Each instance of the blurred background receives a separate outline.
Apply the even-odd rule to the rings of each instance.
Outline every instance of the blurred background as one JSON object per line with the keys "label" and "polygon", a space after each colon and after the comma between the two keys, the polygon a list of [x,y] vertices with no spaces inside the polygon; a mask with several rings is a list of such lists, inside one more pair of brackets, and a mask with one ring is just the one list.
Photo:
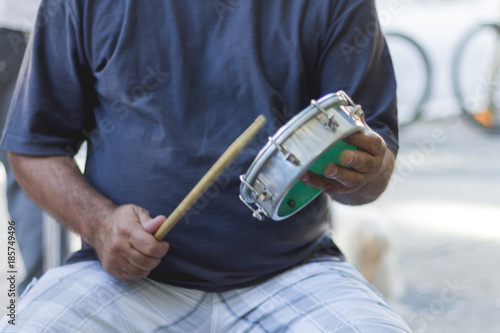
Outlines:
{"label": "blurred background", "polygon": [[[458,90],[462,89],[462,105],[473,107],[483,103],[490,69],[498,51],[499,34],[493,29],[492,37],[474,38],[473,52],[454,62],[461,42],[466,34],[479,24],[487,22],[500,23],[500,0],[377,0],[379,17],[392,52],[398,77],[401,120],[405,123],[400,132],[400,150],[393,178],[386,193],[375,203],[361,207],[346,207],[334,205],[334,236],[349,259],[361,266],[362,270],[396,308],[415,332],[500,332],[500,134],[492,134],[491,115],[465,116],[452,83],[460,81]],[[0,315],[6,311],[2,301],[7,293],[5,252],[7,235],[7,223],[0,223]],[[5,173],[0,168],[0,221],[9,221],[5,200]],[[429,67],[412,42],[417,44],[427,57]],[[24,275],[18,251],[19,270],[18,281]],[[48,246],[57,247],[58,239],[48,239]],[[367,258],[367,253],[377,253],[381,255]]]}
{"label": "blurred background", "polygon": [[[401,121],[411,123],[401,127],[400,138],[400,150],[394,175],[388,190],[378,201],[365,207],[336,207],[334,236],[348,257],[362,265],[359,247],[367,237],[376,243],[382,244],[382,252],[387,260],[380,260],[372,282],[385,294],[415,332],[500,332],[500,133],[493,134],[491,119],[478,122],[479,116],[464,116],[455,89],[459,86],[462,101],[467,109],[488,109],[487,95],[493,95],[493,104],[500,94],[498,85],[490,85],[494,62],[498,60],[500,34],[498,28],[476,33],[464,47],[460,46],[465,36],[480,24],[489,22],[500,23],[500,1],[483,0],[378,0],[379,18],[388,39],[397,73],[399,106]],[[418,120],[412,121],[420,100],[425,93],[427,69],[417,49],[399,35],[409,37],[419,45],[429,58],[431,76],[427,99],[420,107]],[[456,60],[457,52],[461,52],[460,61]]]}

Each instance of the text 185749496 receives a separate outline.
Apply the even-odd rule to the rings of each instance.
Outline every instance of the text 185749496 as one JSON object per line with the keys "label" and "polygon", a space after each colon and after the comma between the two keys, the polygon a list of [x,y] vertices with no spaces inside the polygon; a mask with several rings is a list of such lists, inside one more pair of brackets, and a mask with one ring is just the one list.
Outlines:
{"label": "text 185749496", "polygon": [[9,301],[7,307],[7,316],[10,318],[8,322],[13,325],[15,325],[16,311],[16,277],[17,273],[16,260],[16,250],[15,225],[15,221],[8,221],[7,242],[7,277],[8,285],[7,296]]}

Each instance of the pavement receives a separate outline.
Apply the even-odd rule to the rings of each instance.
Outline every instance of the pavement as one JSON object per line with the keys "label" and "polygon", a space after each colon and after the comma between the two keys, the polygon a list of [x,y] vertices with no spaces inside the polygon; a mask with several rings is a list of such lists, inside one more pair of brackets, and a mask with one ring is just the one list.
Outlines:
{"label": "pavement", "polygon": [[[401,150],[398,157],[398,165],[388,190],[374,205],[386,214],[398,244],[399,270],[404,288],[404,294],[392,303],[415,332],[449,332],[460,333],[480,332],[487,333],[500,332],[500,161],[500,136],[495,137],[485,134],[461,118],[436,122],[415,124],[401,132]],[[442,141],[434,143],[431,139],[436,132],[443,133]]]}
{"label": "pavement", "polygon": [[429,55],[434,72],[434,78],[431,99],[425,108],[423,120],[401,129],[400,142],[401,146],[394,175],[387,191],[373,206],[384,213],[398,249],[398,276],[404,292],[391,302],[415,332],[491,333],[500,331],[500,156],[500,136],[488,135],[462,118],[452,92],[451,81],[451,58],[461,36],[476,23],[499,18],[500,10],[498,1],[480,0],[447,1],[443,0],[401,1],[379,0],[379,11],[387,14],[397,3],[401,8],[383,21],[385,29],[407,33],[419,41]]}
{"label": "pavement", "polygon": [[[487,333],[500,332],[500,153],[500,137],[486,134],[459,116],[458,109],[453,99],[449,82],[449,65],[452,49],[460,35],[470,24],[489,13],[485,5],[491,5],[492,1],[401,1],[399,3],[405,11],[393,12],[385,22],[386,26],[413,32],[427,48],[437,71],[435,88],[423,120],[401,130],[401,146],[394,175],[388,189],[378,201],[366,207],[348,208],[359,213],[366,209],[376,209],[386,217],[385,223],[391,231],[397,270],[397,283],[402,286],[401,294],[389,300],[415,332],[464,333],[478,332]],[[6,257],[4,247],[6,240],[6,223],[1,222],[0,230],[0,314],[6,311],[8,285],[6,279]],[[5,177],[0,173],[0,220],[7,221],[4,190]],[[398,1],[380,0],[382,10]],[[22,275],[22,262],[18,275]],[[444,26],[443,17],[449,21]],[[456,11],[449,15],[452,8]]]}

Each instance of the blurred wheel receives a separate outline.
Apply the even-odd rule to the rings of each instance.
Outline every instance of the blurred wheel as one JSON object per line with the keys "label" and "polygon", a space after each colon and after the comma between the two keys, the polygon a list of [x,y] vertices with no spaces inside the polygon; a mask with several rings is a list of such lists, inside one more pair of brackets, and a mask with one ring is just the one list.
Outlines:
{"label": "blurred wheel", "polygon": [[454,92],[462,111],[471,122],[491,133],[500,134],[500,77],[499,73],[500,69],[500,25],[493,23],[487,23],[476,26],[467,33],[466,33],[458,45],[455,53],[452,66],[453,84]]}
{"label": "blurred wheel", "polygon": [[430,96],[432,79],[432,70],[429,58],[423,48],[411,37],[405,34],[394,32],[387,32],[386,37],[387,43],[392,57],[397,83],[398,112],[399,122],[401,126],[408,125],[420,118],[424,107]]}

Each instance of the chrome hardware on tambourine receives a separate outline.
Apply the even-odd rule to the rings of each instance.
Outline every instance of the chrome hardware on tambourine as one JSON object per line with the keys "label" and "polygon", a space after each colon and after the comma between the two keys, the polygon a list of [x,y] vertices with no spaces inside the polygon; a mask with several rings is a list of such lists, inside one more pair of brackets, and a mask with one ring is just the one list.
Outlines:
{"label": "chrome hardware on tambourine", "polygon": [[327,95],[316,101],[312,101],[310,106],[303,110],[284,125],[272,136],[261,150],[245,174],[240,176],[240,200],[253,211],[253,216],[261,220],[265,217],[269,217],[274,220],[282,220],[296,213],[318,196],[322,191],[300,182],[300,177],[308,170],[321,174],[328,163],[339,163],[339,154],[346,149],[358,149],[341,140],[361,130],[365,127],[363,112],[360,106],[355,104],[344,91],[340,91],[334,94]]}

